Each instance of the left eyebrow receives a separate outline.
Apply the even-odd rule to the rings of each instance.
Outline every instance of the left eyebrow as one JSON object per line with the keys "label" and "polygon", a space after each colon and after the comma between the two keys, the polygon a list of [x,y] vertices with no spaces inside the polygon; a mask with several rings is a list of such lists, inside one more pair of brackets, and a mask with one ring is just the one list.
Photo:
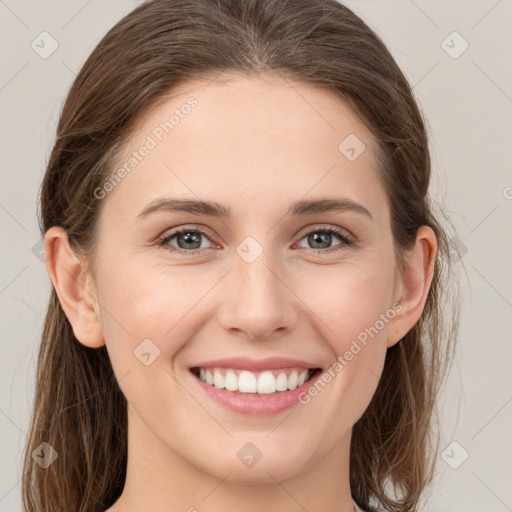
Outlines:
{"label": "left eyebrow", "polygon": [[338,198],[322,198],[314,200],[302,200],[292,203],[289,208],[287,213],[291,213],[294,215],[305,215],[330,212],[335,211],[351,211],[362,214],[366,216],[374,222],[374,219],[369,210],[359,203],[356,202],[349,198],[340,197]]}
{"label": "left eyebrow", "polygon": [[[137,217],[137,219],[143,218],[157,211],[182,212],[200,215],[204,215],[222,218],[231,218],[231,213],[230,209],[216,202],[196,200],[172,198],[165,197],[156,199],[148,204]],[[336,198],[324,198],[309,200],[300,200],[293,203],[288,207],[287,214],[301,216],[338,211],[351,211],[364,215],[373,221],[374,219],[370,212],[362,205],[349,198],[341,197]]]}

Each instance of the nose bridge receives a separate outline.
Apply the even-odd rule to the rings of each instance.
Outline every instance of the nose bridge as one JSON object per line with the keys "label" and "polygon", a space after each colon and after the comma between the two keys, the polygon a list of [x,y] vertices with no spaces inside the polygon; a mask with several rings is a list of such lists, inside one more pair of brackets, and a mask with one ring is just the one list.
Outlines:
{"label": "nose bridge", "polygon": [[264,249],[254,238],[248,237],[237,248],[234,256],[233,269],[229,274],[229,278],[226,284],[228,297],[224,304],[222,319],[223,326],[227,329],[242,331],[252,339],[266,339],[278,330],[289,329],[296,320],[297,316],[293,302],[294,295],[290,292],[280,276],[282,266],[271,249]]}

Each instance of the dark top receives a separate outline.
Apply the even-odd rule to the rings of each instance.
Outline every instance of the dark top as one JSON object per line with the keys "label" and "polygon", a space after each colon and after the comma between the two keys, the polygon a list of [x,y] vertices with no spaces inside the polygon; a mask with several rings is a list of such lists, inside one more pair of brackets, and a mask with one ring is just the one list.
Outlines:
{"label": "dark top", "polygon": [[361,511],[362,512],[374,512],[371,509],[365,506],[363,506],[358,502],[354,500],[354,501]]}

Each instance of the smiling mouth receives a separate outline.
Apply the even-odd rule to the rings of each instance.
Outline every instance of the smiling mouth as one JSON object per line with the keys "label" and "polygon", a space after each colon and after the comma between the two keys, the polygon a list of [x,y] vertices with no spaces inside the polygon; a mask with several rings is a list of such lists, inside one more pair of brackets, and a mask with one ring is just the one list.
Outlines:
{"label": "smiling mouth", "polygon": [[190,369],[192,374],[204,383],[218,389],[224,389],[239,394],[256,395],[264,395],[277,394],[288,391],[292,391],[303,385],[323,370],[320,368],[312,368],[308,369],[300,368],[289,368],[275,369],[256,372],[243,369],[212,367],[206,368],[194,367]]}

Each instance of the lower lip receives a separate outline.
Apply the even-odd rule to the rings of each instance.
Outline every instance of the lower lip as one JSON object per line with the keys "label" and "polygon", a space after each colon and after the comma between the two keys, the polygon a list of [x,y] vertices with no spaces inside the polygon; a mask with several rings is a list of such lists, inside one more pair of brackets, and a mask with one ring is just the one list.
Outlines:
{"label": "lower lip", "polygon": [[317,371],[312,378],[294,390],[290,390],[271,394],[244,394],[216,388],[204,382],[191,372],[193,378],[208,395],[210,397],[218,403],[235,412],[246,415],[255,416],[267,416],[277,414],[299,403],[299,395],[307,391],[316,380],[321,377],[323,371]]}

